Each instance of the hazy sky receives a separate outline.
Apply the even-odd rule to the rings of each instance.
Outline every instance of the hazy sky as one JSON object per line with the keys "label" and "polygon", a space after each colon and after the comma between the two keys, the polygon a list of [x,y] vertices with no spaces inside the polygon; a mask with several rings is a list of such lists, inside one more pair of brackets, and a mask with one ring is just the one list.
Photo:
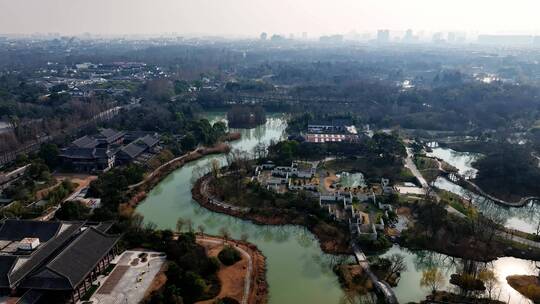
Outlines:
{"label": "hazy sky", "polygon": [[306,32],[312,35],[337,33],[373,31],[378,28],[388,28],[392,30],[404,30],[408,28],[431,31],[462,30],[487,33],[498,32],[523,32],[540,33],[540,0],[0,0],[0,33],[13,33],[58,32],[64,34],[78,34],[86,32],[101,34],[152,34],[176,32],[182,34],[256,35],[263,31],[284,34]]}

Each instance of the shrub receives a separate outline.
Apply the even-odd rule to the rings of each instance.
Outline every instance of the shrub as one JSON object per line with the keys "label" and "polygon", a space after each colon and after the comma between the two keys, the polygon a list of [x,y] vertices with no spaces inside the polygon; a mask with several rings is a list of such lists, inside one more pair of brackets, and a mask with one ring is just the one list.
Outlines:
{"label": "shrub", "polygon": [[217,304],[239,304],[239,302],[235,299],[229,297],[225,297],[220,299],[215,302]]}
{"label": "shrub", "polygon": [[232,265],[241,260],[241,256],[240,252],[233,247],[231,246],[226,246],[221,250],[218,255],[219,260],[225,265],[229,266]]}

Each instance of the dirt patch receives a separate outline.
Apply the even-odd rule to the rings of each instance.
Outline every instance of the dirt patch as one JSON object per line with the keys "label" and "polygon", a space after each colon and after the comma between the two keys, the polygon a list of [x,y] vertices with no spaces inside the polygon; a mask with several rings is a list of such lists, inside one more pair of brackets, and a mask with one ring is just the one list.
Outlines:
{"label": "dirt patch", "polygon": [[523,275],[514,275],[512,276],[508,276],[506,279],[509,285],[526,297],[530,299],[536,303],[540,303],[540,281],[537,276]]}
{"label": "dirt patch", "polygon": [[[222,265],[217,275],[221,284],[221,288],[219,293],[216,298],[204,301],[196,302],[200,304],[212,304],[217,299],[228,297],[233,298],[240,302],[241,302],[243,295],[246,274],[248,266],[248,260],[246,256],[242,254],[242,259],[236,263],[230,266]],[[199,244],[206,248],[209,257],[217,257],[218,253],[224,248],[223,242],[218,244],[205,242],[204,240],[198,240]]]}
{"label": "dirt patch", "polygon": [[97,292],[97,293],[102,294],[110,294],[115,287],[122,278],[129,268],[129,266],[121,265],[119,265],[115,267],[115,268],[108,278]]}
{"label": "dirt patch", "polygon": [[[268,287],[266,280],[266,263],[265,258],[255,245],[247,242],[231,240],[224,244],[223,239],[206,235],[197,237],[197,242],[201,245],[205,247],[209,256],[216,257],[226,244],[241,249],[248,254],[251,258],[252,267],[250,281],[250,291],[248,296],[247,303],[259,304],[263,304],[267,303]],[[215,302],[215,300],[225,297],[233,298],[241,302],[244,292],[245,281],[249,263],[248,259],[244,253],[242,253],[242,259],[233,265],[229,266],[222,266],[218,273],[218,277],[221,283],[221,289],[218,295],[213,299],[197,302],[201,304],[210,304]]]}
{"label": "dirt patch", "polygon": [[330,192],[334,192],[336,190],[330,187],[330,186],[339,179],[337,177],[333,172],[329,172],[330,174],[329,176],[324,179],[324,186],[326,191]]}
{"label": "dirt patch", "polygon": [[[144,299],[148,299],[153,292],[161,289],[165,284],[167,280],[166,272],[167,268],[167,263],[164,263],[160,271],[155,277],[151,284],[146,291],[144,298]],[[157,254],[153,254],[150,256],[160,256]]]}

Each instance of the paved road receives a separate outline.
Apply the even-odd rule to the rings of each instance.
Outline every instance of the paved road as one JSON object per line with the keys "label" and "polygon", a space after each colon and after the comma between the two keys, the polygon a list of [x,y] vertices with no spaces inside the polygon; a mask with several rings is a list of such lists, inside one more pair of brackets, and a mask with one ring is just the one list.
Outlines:
{"label": "paved road", "polygon": [[540,243],[518,236],[511,234],[505,231],[498,231],[497,234],[498,235],[505,238],[531,247],[540,248]]}
{"label": "paved road", "polygon": [[[428,193],[438,202],[442,199],[440,197],[435,191],[431,191],[431,187],[422,175],[415,164],[413,160],[413,154],[410,148],[406,148],[407,154],[405,161],[405,167],[409,169],[420,183],[423,189]],[[462,218],[466,216],[451,206],[447,204],[446,208],[447,212],[448,212]]]}
{"label": "paved road", "polygon": [[[251,280],[253,268],[253,264],[252,259],[250,254],[240,247],[235,247],[240,253],[246,257],[248,261],[248,265],[244,282],[244,291],[241,303],[243,304],[247,304],[248,302],[250,292]],[[205,242],[215,244],[222,244],[224,240],[220,239],[213,239],[213,238],[197,236],[197,241],[201,242]]]}
{"label": "paved road", "polygon": [[413,154],[410,148],[406,148],[407,154],[407,156],[405,160],[405,167],[409,169],[417,179],[420,183],[422,187],[426,190],[430,189],[429,185],[416,166],[413,160]]}

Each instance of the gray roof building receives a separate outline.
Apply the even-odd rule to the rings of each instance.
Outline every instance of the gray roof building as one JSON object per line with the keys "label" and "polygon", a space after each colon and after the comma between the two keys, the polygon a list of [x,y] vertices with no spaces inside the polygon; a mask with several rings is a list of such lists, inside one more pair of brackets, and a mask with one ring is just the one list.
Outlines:
{"label": "gray roof building", "polygon": [[116,249],[116,244],[121,237],[107,234],[104,230],[110,225],[91,225],[84,222],[49,222],[26,220],[5,220],[0,229],[0,292],[11,294],[23,294],[29,291],[39,291],[44,295],[48,292],[53,292],[68,302],[74,302],[81,297],[81,289],[87,290],[87,282],[95,279],[97,273],[103,270],[105,265],[109,263]]}

